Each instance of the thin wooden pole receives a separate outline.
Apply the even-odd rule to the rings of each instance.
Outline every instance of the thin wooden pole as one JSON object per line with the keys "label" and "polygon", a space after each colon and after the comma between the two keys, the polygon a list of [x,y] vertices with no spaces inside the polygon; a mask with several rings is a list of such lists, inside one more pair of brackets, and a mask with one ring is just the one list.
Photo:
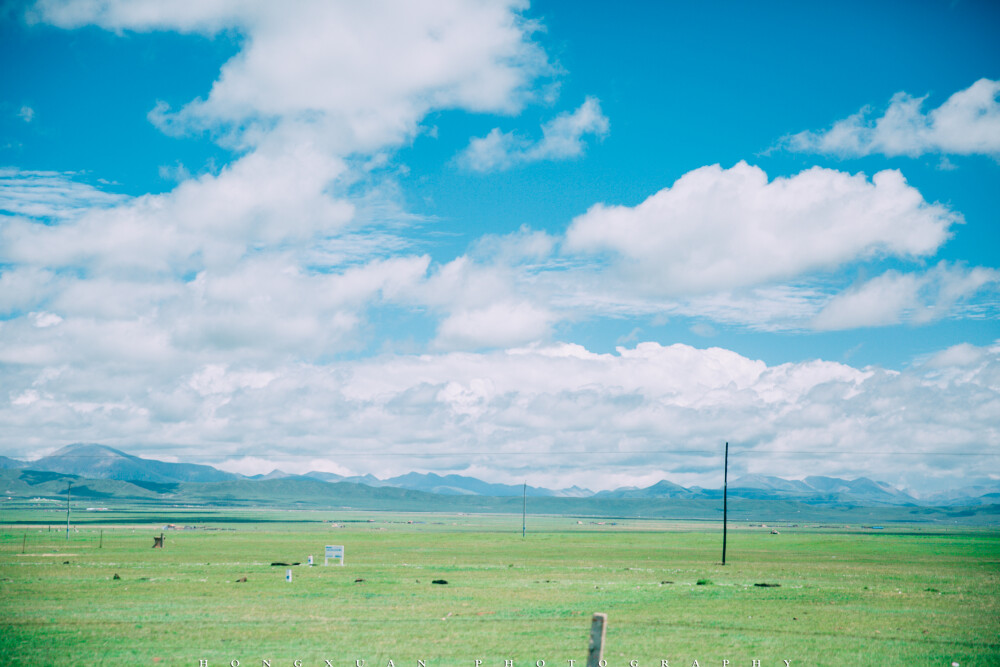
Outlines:
{"label": "thin wooden pole", "polygon": [[604,642],[606,633],[607,615],[603,613],[595,613],[593,616],[588,650],[587,667],[598,667],[603,659]]}
{"label": "thin wooden pole", "polygon": [[724,480],[724,516],[722,556],[722,565],[726,565],[726,551],[727,529],[727,493],[728,471],[728,442],[726,442],[725,447]]}
{"label": "thin wooden pole", "polygon": [[23,537],[22,546],[22,554],[26,553],[25,552],[26,546],[26,532]]}
{"label": "thin wooden pole", "polygon": [[100,538],[99,549],[102,549],[103,547],[103,528],[100,532]]}

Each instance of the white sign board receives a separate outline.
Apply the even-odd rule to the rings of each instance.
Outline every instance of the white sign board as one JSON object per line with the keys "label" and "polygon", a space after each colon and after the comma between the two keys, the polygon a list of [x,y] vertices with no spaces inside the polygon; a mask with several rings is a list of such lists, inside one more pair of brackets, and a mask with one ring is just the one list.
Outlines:
{"label": "white sign board", "polygon": [[325,548],[325,561],[324,565],[328,565],[330,559],[339,559],[340,565],[344,565],[344,545],[327,545]]}

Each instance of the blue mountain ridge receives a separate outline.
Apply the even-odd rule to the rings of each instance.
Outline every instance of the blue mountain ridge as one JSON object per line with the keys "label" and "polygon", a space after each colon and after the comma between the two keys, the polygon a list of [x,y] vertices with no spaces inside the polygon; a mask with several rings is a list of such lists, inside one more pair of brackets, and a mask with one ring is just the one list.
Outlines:
{"label": "blue mountain ridge", "polygon": [[[261,475],[246,476],[219,470],[209,465],[166,462],[138,457],[104,445],[80,443],[67,446],[48,456],[32,461],[0,457],[0,468],[17,468],[77,475],[90,478],[151,483],[216,482],[244,479],[248,480],[307,479],[331,483],[346,482],[373,487],[391,487],[447,495],[466,495],[504,497],[527,495],[533,497],[558,497],[626,499],[681,498],[693,499],[720,498],[723,490],[681,486],[664,479],[646,488],[628,487],[596,492],[577,487],[555,490],[542,487],[491,483],[469,476],[413,472],[382,480],[371,475],[343,476],[328,472],[314,471],[298,475],[277,470]],[[1000,486],[983,486],[958,489],[918,499],[886,483],[864,478],[849,480],[820,476],[809,476],[801,480],[788,480],[778,477],[752,474],[738,478],[728,484],[728,495],[735,498],[784,499],[817,504],[938,505],[974,505],[995,503]]]}

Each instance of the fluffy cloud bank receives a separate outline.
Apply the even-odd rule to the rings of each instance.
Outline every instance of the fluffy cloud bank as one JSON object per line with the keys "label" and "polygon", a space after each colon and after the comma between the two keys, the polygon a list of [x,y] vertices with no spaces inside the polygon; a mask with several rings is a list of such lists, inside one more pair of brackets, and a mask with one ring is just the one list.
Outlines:
{"label": "fluffy cloud bank", "polygon": [[[479,112],[516,112],[533,97],[535,80],[551,72],[545,53],[531,38],[538,26],[521,15],[527,5],[519,0],[384,2],[364,3],[297,0],[288,3],[196,2],[41,0],[29,10],[29,18],[67,28],[95,25],[114,31],[174,30],[212,35],[229,29],[241,35],[240,52],[225,64],[208,94],[175,111],[158,104],[149,117],[167,132],[211,131],[219,140],[242,151],[241,156],[219,173],[183,181],[170,193],[140,198],[111,210],[78,215],[90,190],[69,191],[72,179],[60,181],[67,197],[75,197],[75,219],[49,230],[28,219],[7,221],[3,230],[7,262],[55,264],[190,275],[204,269],[228,269],[252,253],[308,250],[314,259],[320,246],[330,245],[365,219],[355,220],[358,182],[366,180],[366,167],[353,165],[352,156],[367,156],[398,146],[415,135],[420,121],[430,110],[459,108]],[[26,218],[39,218],[38,202],[46,202],[56,216],[61,202],[35,192],[35,210],[27,210],[8,173],[5,208]],[[43,185],[39,175],[32,175],[36,191]]]}
{"label": "fluffy cloud bank", "polygon": [[412,137],[421,118],[431,109],[463,108],[468,110],[516,112],[533,96],[532,80],[551,71],[545,54],[530,38],[537,27],[519,13],[528,6],[521,0],[423,0],[401,3],[384,0],[363,3],[317,0],[294,0],[282,3],[133,0],[41,0],[32,11],[36,19],[72,29],[90,24],[112,30],[172,30],[210,34],[233,29],[243,36],[241,52],[225,65],[207,97],[194,100],[175,113],[161,104],[150,117],[169,132],[209,129],[224,132],[238,145],[315,141],[338,155],[377,149]]}
{"label": "fluffy cloud bank", "polygon": [[[399,221],[384,214],[397,203],[367,171],[379,163],[366,158],[399,146],[417,133],[419,122],[430,110],[460,108],[468,111],[514,113],[533,98],[536,80],[551,73],[546,54],[531,38],[538,26],[521,14],[528,6],[521,0],[367,3],[301,0],[285,3],[40,0],[29,11],[30,19],[72,29],[92,25],[115,31],[235,32],[241,36],[239,53],[224,65],[210,91],[175,111],[158,104],[149,117],[171,134],[208,130],[224,144],[240,149],[239,157],[220,171],[182,180],[172,192],[129,199],[104,194],[69,175],[8,170],[0,174],[0,207],[10,215],[0,217],[0,285],[11,290],[0,297],[0,309],[14,318],[0,335],[17,351],[67,360],[73,341],[86,351],[97,339],[127,351],[137,335],[158,343],[155,357],[200,359],[215,353],[225,361],[240,353],[259,359],[275,355],[311,359],[358,348],[368,307],[400,295],[417,308],[429,305],[448,316],[440,338],[461,345],[496,319],[467,302],[445,303],[422,287],[428,272],[428,257],[406,254],[408,241],[392,227]],[[17,317],[44,310],[65,318],[45,339],[30,340],[34,331]],[[530,323],[524,335],[537,336],[547,330],[545,310],[511,297],[512,309],[542,318],[542,327]],[[488,337],[490,345],[525,342],[509,326],[508,335]]]}
{"label": "fluffy cloud bank", "polygon": [[572,252],[609,253],[618,272],[640,292],[673,295],[715,291],[789,279],[809,272],[834,269],[848,262],[885,256],[920,257],[934,254],[962,217],[939,204],[930,204],[895,170],[882,171],[870,178],[817,167],[791,177],[769,180],[762,169],[742,162],[727,170],[717,165],[693,170],[635,207],[596,205],[572,222],[567,232],[565,247]]}
{"label": "fluffy cloud bank", "polygon": [[[69,28],[93,24],[112,30],[236,31],[243,36],[240,53],[225,64],[210,92],[175,111],[158,106],[150,115],[167,131],[209,130],[246,151],[220,172],[182,181],[172,192],[125,201],[58,175],[8,171],[0,187],[1,205],[15,216],[0,220],[0,257],[8,266],[0,280],[19,293],[0,298],[7,313],[49,311],[86,316],[82,306],[89,303],[96,323],[130,315],[175,344],[262,345],[271,353],[300,348],[305,359],[356,349],[370,307],[389,301],[437,319],[434,349],[503,347],[548,339],[562,322],[603,315],[687,314],[768,329],[846,326],[835,305],[816,318],[831,294],[781,286],[856,262],[886,257],[921,258],[933,255],[961,217],[944,206],[928,202],[895,171],[880,172],[871,178],[819,168],[770,181],[761,169],[744,164],[696,169],[635,207],[597,205],[571,223],[564,237],[545,237],[528,264],[501,247],[492,256],[462,257],[439,267],[409,252],[408,240],[365,212],[355,187],[368,176],[356,157],[391,149],[414,135],[423,116],[435,108],[514,113],[534,96],[537,82],[553,69],[531,35],[539,27],[524,17],[525,4],[516,1],[417,3],[387,13],[382,5],[301,0],[278,7],[260,3],[44,0],[32,9],[34,19]],[[501,169],[532,160],[567,158],[583,153],[586,137],[606,134],[609,122],[593,97],[547,123],[535,143],[499,131],[473,141],[459,161],[479,170]],[[329,299],[331,275],[383,275],[387,258],[404,269],[385,291],[342,280],[337,288],[359,291]],[[218,290],[239,280],[260,290]],[[294,346],[318,331],[314,344]],[[236,336],[232,329],[246,327],[255,333]],[[384,198],[374,207],[395,205]]]}
{"label": "fluffy cloud bank", "polygon": [[549,340],[560,324],[597,316],[683,315],[765,330],[840,329],[907,322],[917,324],[952,315],[980,293],[997,287],[995,270],[942,265],[923,274],[894,273],[838,294],[837,286],[782,285],[852,262],[885,256],[917,257],[933,254],[960,217],[939,204],[929,204],[895,172],[881,172],[871,179],[820,168],[770,182],[761,169],[743,164],[694,170],[635,208],[597,206],[572,222],[563,237],[523,229],[507,236],[481,238],[466,255],[437,266],[425,255],[408,254],[405,240],[354,222],[355,205],[330,194],[323,185],[346,169],[341,161],[304,149],[273,157],[260,149],[219,172],[183,182],[172,193],[122,200],[54,174],[9,173],[0,183],[0,205],[14,214],[0,219],[0,287],[0,310],[9,317],[47,311],[64,319],[58,337],[10,322],[0,335],[11,351],[39,351],[73,364],[71,349],[89,350],[93,338],[130,350],[137,331],[161,343],[157,355],[192,355],[191,364],[209,355],[278,359],[289,354],[306,361],[363,348],[371,312],[387,305],[422,315],[435,338],[413,341],[436,350],[502,348]]}
{"label": "fluffy cloud bank", "polygon": [[793,151],[816,152],[847,156],[861,156],[873,154],[918,156],[927,153],[970,155],[974,154],[1000,156],[1000,82],[983,78],[966,89],[955,93],[940,106],[925,113],[921,110],[927,97],[914,97],[904,92],[895,93],[882,116],[872,119],[871,109],[867,107],[847,118],[836,122],[830,129],[822,132],[805,131],[786,138],[781,145]]}
{"label": "fluffy cloud bank", "polygon": [[594,354],[579,346],[563,344],[475,354],[393,355],[323,366],[291,364],[268,367],[208,364],[160,378],[154,391],[135,391],[151,379],[145,375],[116,383],[111,367],[18,373],[0,412],[6,424],[3,446],[13,454],[38,441],[50,443],[95,439],[136,451],[157,453],[165,442],[178,457],[214,452],[212,461],[238,463],[245,455],[259,458],[258,466],[278,465],[300,471],[313,467],[390,475],[414,469],[467,470],[470,466],[498,481],[528,480],[531,484],[601,486],[654,481],[664,476],[689,484],[718,485],[720,445],[727,440],[737,446],[736,471],[792,476],[869,474],[878,461],[857,454],[877,451],[879,457],[905,457],[904,474],[880,469],[887,481],[920,487],[922,475],[944,479],[990,473],[990,460],[962,456],[996,440],[1000,418],[1000,346],[952,348],[903,373],[818,361],[770,366],[723,349],[644,343],[609,354]]}

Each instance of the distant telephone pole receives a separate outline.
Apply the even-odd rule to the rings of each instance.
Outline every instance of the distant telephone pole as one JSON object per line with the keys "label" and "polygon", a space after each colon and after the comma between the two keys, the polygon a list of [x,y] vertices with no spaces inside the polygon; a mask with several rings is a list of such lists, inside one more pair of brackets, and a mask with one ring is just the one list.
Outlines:
{"label": "distant telephone pole", "polygon": [[724,484],[724,497],[724,514],[723,535],[722,558],[722,565],[726,565],[726,550],[727,528],[727,493],[728,471],[728,442],[725,443]]}
{"label": "distant telephone pole", "polygon": [[67,495],[67,516],[66,535],[66,539],[68,542],[70,531],[70,506],[71,488],[72,482],[68,480]]}

